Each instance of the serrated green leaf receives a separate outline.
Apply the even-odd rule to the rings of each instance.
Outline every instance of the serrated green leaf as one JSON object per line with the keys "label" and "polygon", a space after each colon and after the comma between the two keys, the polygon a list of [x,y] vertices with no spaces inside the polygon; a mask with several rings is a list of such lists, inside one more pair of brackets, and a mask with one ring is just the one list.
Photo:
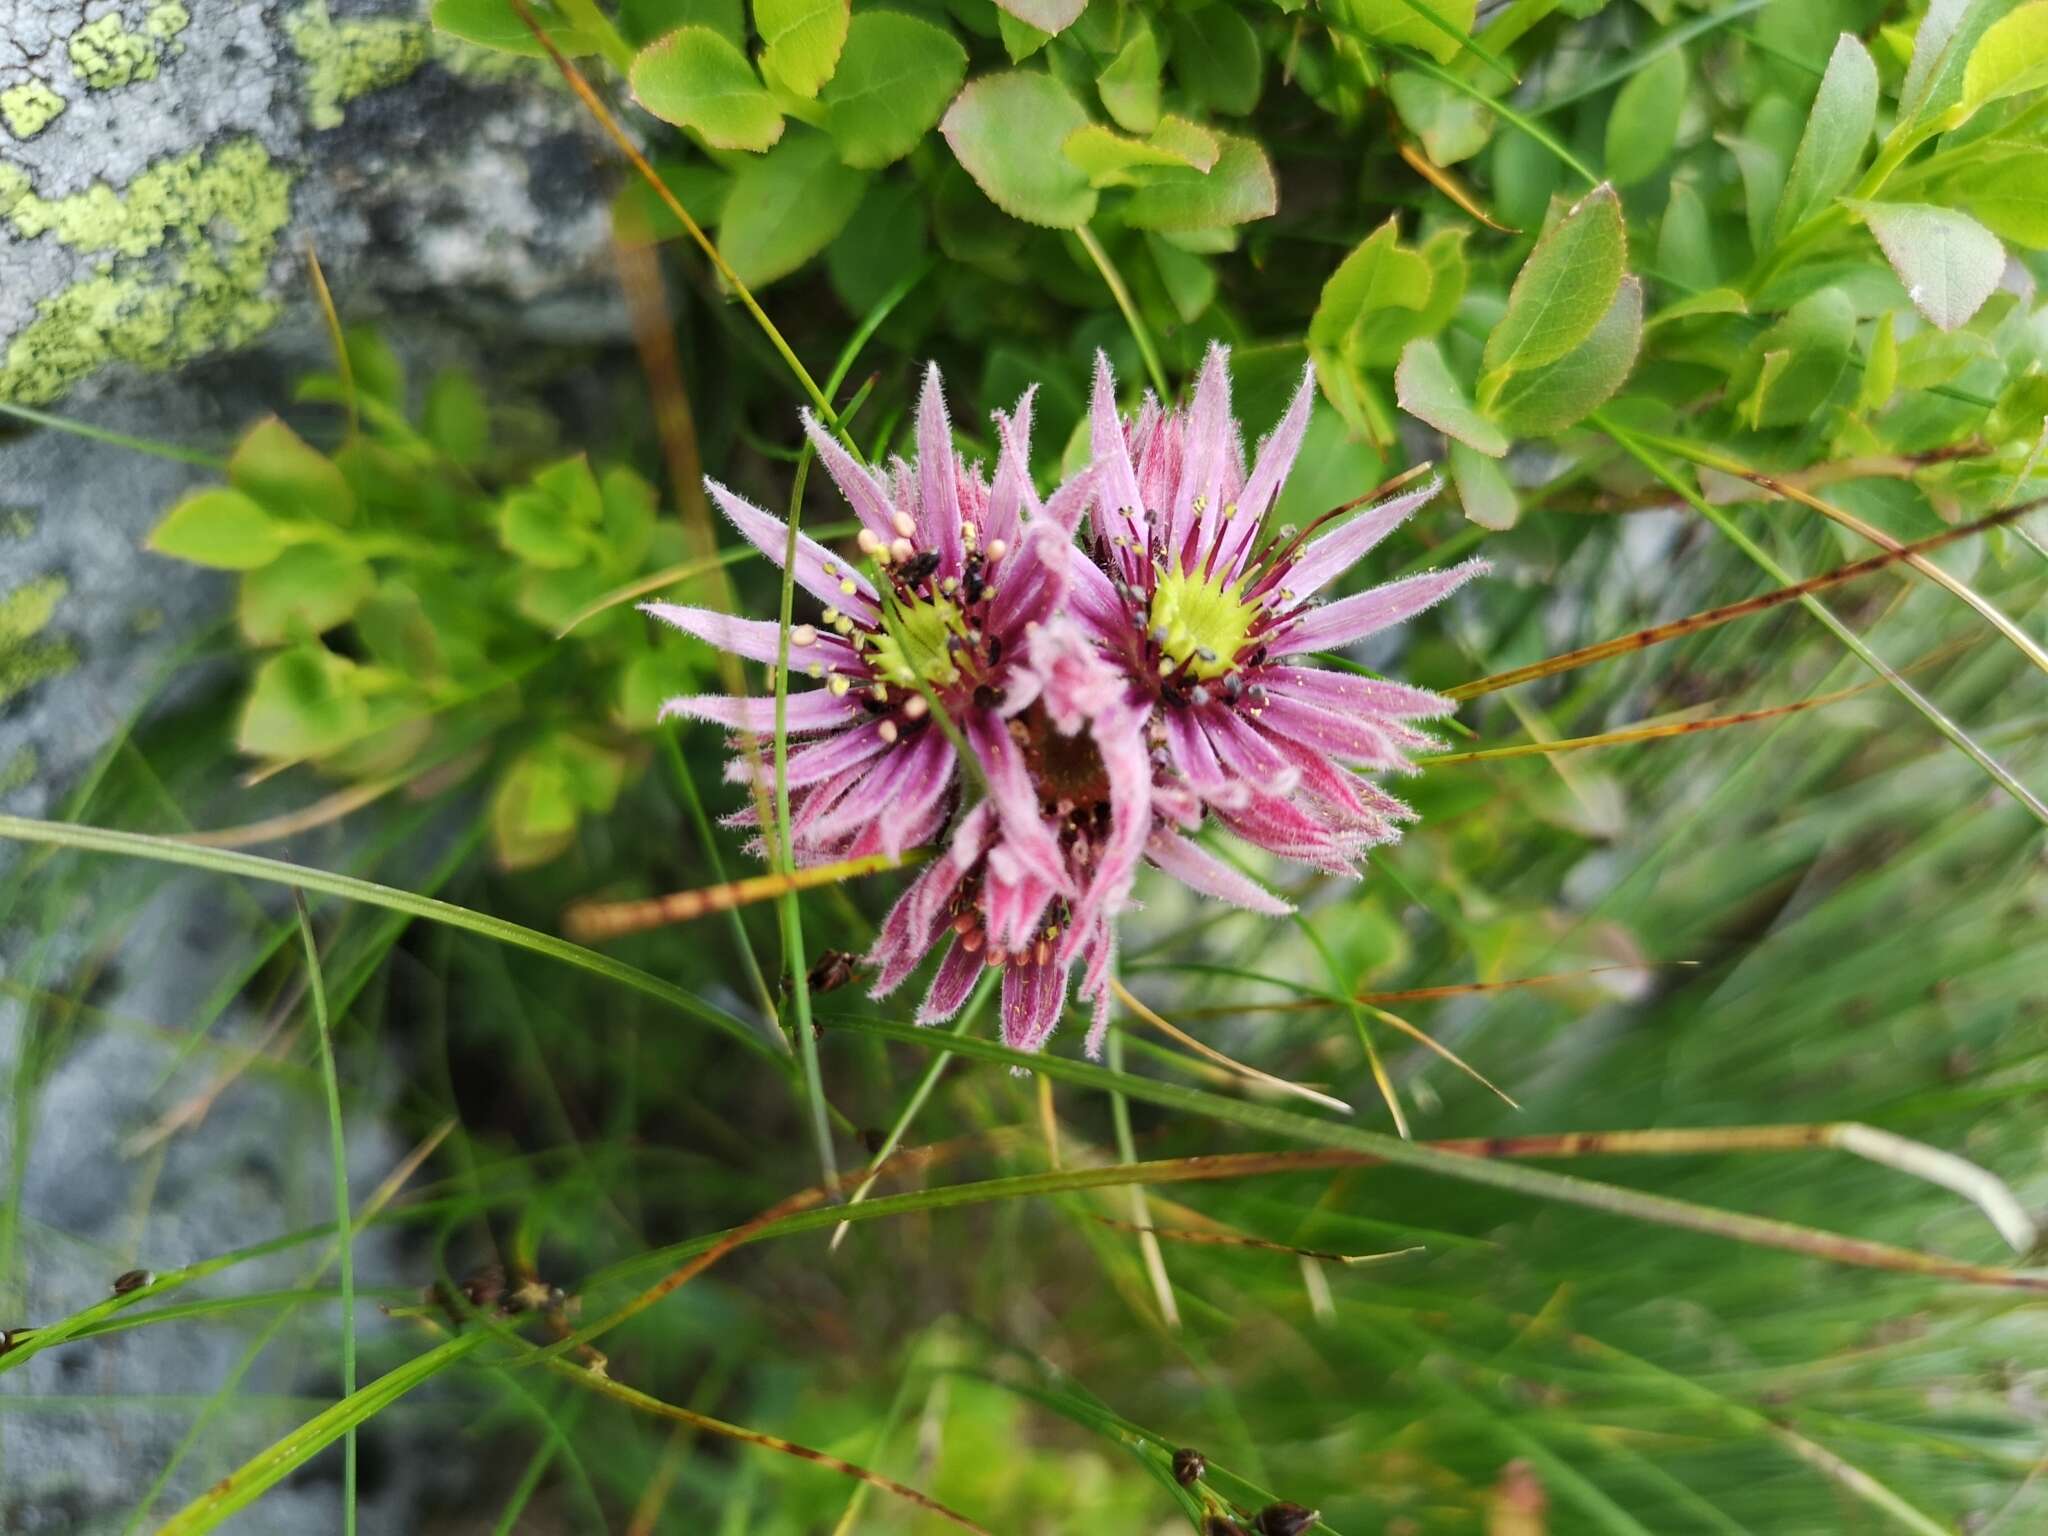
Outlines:
{"label": "serrated green leaf", "polygon": [[1609,309],[1620,286],[1626,261],[1626,240],[1619,200],[1612,187],[1604,184],[1588,194],[1536,244],[1511,289],[1506,313],[1487,339],[1483,362],[1490,373],[1536,367],[1561,357],[1584,340]]}
{"label": "serrated green leaf", "polygon": [[1049,37],[1060,34],[1079,17],[1085,7],[1086,0],[999,0],[999,9]]}
{"label": "serrated green leaf", "polygon": [[2006,255],[1998,239],[1968,214],[1931,205],[1866,202],[1853,202],[1848,205],[1868,225],[1918,311],[1941,330],[1953,330],[1969,320],[1994,291],[2004,271]]}
{"label": "serrated green leaf", "polygon": [[1461,39],[1470,36],[1477,13],[1477,0],[1345,0],[1341,13],[1362,33],[1384,42],[1404,44],[1428,53],[1442,63],[1448,63],[1462,51]]}
{"label": "serrated green leaf", "polygon": [[254,570],[277,558],[292,541],[291,531],[253,498],[231,488],[219,487],[198,491],[174,505],[148,536],[147,546],[161,555],[216,569]]}
{"label": "serrated green leaf", "polygon": [[1970,53],[1963,75],[1961,105],[1972,112],[1993,101],[2048,86],[2048,0],[2032,0],[1989,26]]}
{"label": "serrated green leaf", "polygon": [[1510,443],[1501,428],[1473,405],[1449,368],[1436,341],[1417,338],[1404,348],[1396,374],[1397,402],[1404,411],[1488,458],[1504,456]]}
{"label": "serrated green leaf", "polygon": [[1609,309],[1582,343],[1563,357],[1541,367],[1515,373],[1508,379],[1490,408],[1494,417],[1509,433],[1519,436],[1551,435],[1571,427],[1608,401],[1627,379],[1640,348],[1643,328],[1642,287],[1635,277],[1625,277]]}
{"label": "serrated green leaf", "polygon": [[782,114],[750,63],[732,43],[708,26],[695,25],[678,28],[641,50],[633,62],[629,78],[637,101],[654,116],[696,132],[713,148],[764,151],[776,143],[785,131]]}
{"label": "serrated green leaf", "polygon": [[1257,33],[1233,5],[1217,3],[1195,10],[1170,12],[1173,39],[1172,66],[1176,81],[1194,102],[1213,111],[1235,116],[1247,115],[1256,106],[1261,90],[1263,62]]}
{"label": "serrated green leaf", "polygon": [[1127,37],[1114,58],[1096,78],[1097,91],[1106,111],[1119,126],[1131,133],[1148,136],[1156,126],[1160,117],[1162,56],[1157,35],[1143,17],[1133,16]]}
{"label": "serrated green leaf", "polygon": [[339,525],[351,523],[355,510],[355,497],[340,469],[273,415],[249,430],[237,445],[226,470],[231,484],[284,520],[317,519]]}
{"label": "serrated green leaf", "polygon": [[[545,50],[508,0],[434,0],[428,15],[434,28],[456,38],[493,51],[533,58],[545,58]],[[550,41],[567,57],[587,56],[598,51],[596,41],[568,24],[547,0],[530,0],[530,9]]]}
{"label": "serrated green leaf", "polygon": [[277,558],[243,576],[238,594],[236,616],[243,637],[253,645],[272,646],[297,638],[311,638],[348,620],[369,596],[375,584],[371,568],[357,557],[328,543],[304,543],[284,549]]}
{"label": "serrated green leaf", "polygon": [[796,270],[825,248],[847,224],[865,194],[869,174],[843,165],[833,140],[824,134],[805,132],[790,135],[766,155],[744,165],[734,180],[719,231],[719,246],[740,280],[757,289]]}
{"label": "serrated green leaf", "polygon": [[751,0],[755,24],[764,44],[761,62],[763,72],[803,98],[814,98],[834,73],[849,31],[850,15],[849,0]]}
{"label": "serrated green leaf", "polygon": [[825,130],[832,136],[846,165],[876,170],[908,154],[934,125],[965,79],[966,52],[951,31],[894,10],[863,11],[853,19],[837,72],[822,91]]}
{"label": "serrated green leaf", "polygon": [[313,642],[277,654],[257,669],[238,727],[237,746],[245,753],[273,760],[293,761],[321,756],[354,741],[371,727],[369,706],[359,686],[359,670],[354,663]]}
{"label": "serrated green leaf", "polygon": [[1674,151],[1686,102],[1689,75],[1683,49],[1674,47],[1663,50],[1629,79],[1617,95],[1605,129],[1605,168],[1610,181],[1619,186],[1631,186],[1646,180],[1661,169]]}
{"label": "serrated green leaf", "polygon": [[1370,369],[1395,367],[1406,344],[1414,338],[1438,335],[1449,326],[1465,294],[1470,270],[1464,247],[1470,231],[1454,225],[1440,230],[1423,243],[1418,253],[1429,271],[1428,299],[1418,308],[1387,307],[1362,315],[1350,329],[1342,344],[1346,354]]}
{"label": "serrated green leaf", "polygon": [[1876,64],[1860,41],[1845,32],[1834,49],[1788,174],[1773,222],[1774,237],[1779,239],[1829,203],[1852,182],[1875,125],[1879,85]]}
{"label": "serrated green leaf", "polygon": [[1935,125],[1962,102],[1968,67],[1986,33],[2016,7],[2017,0],[1933,0],[1915,41],[1913,57],[1900,93],[1899,124],[1923,129]]}
{"label": "serrated green leaf", "polygon": [[1124,207],[1124,219],[1134,227],[1170,232],[1233,227],[1274,214],[1277,207],[1277,184],[1264,149],[1254,139],[1218,132],[1219,153],[1208,171],[1173,165],[1147,174]]}
{"label": "serrated green leaf", "polygon": [[993,204],[1014,217],[1043,227],[1074,228],[1086,223],[1095,211],[1098,196],[1081,167],[1054,150],[1088,121],[1084,107],[1064,84],[1046,73],[1019,70],[987,75],[967,84],[945,115],[940,128],[958,160]]}
{"label": "serrated green leaf", "polygon": [[1449,447],[1449,464],[1452,479],[1466,518],[1477,526],[1493,531],[1507,531],[1518,521],[1519,503],[1516,493],[1496,459],[1475,451],[1465,443],[1454,439]]}
{"label": "serrated green leaf", "polygon": [[1997,235],[2029,249],[2048,249],[2048,148],[2035,147],[2024,152],[1964,168],[1947,188],[1982,222]]}

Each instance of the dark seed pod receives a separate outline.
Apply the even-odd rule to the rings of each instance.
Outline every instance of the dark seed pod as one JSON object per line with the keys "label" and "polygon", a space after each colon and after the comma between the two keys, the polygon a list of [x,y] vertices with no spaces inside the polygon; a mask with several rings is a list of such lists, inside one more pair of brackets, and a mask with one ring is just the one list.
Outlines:
{"label": "dark seed pod", "polygon": [[14,1329],[0,1329],[0,1356],[3,1356],[26,1340],[33,1330],[26,1328],[16,1328]]}
{"label": "dark seed pod", "polygon": [[1173,1473],[1177,1482],[1183,1486],[1189,1486],[1201,1480],[1206,1475],[1206,1460],[1200,1452],[1191,1448],[1181,1448],[1174,1452],[1172,1460]]}
{"label": "dark seed pod", "polygon": [[118,1276],[112,1283],[112,1291],[115,1296],[123,1296],[151,1284],[154,1278],[153,1274],[145,1269],[133,1269]]}
{"label": "dark seed pod", "polygon": [[472,1307],[482,1310],[489,1310],[496,1306],[504,1296],[505,1278],[503,1270],[495,1265],[488,1265],[474,1271],[462,1281],[460,1287],[463,1297]]}
{"label": "dark seed pod", "polygon": [[1298,1536],[1318,1522],[1319,1513],[1294,1503],[1283,1501],[1266,1506],[1255,1518],[1254,1524],[1259,1536]]}
{"label": "dark seed pod", "polygon": [[1215,1514],[1208,1517],[1203,1528],[1203,1536],[1247,1536],[1246,1529],[1234,1520],[1225,1515]]}

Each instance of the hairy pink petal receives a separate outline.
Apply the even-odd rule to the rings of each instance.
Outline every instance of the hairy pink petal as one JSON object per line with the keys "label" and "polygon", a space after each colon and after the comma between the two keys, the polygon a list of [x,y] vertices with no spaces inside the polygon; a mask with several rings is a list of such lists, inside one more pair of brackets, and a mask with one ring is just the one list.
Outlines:
{"label": "hairy pink petal", "polygon": [[[779,658],[780,624],[739,618],[707,609],[657,602],[638,604],[641,611],[731,654],[773,666]],[[821,662],[834,670],[855,671],[865,676],[868,668],[847,643],[833,635],[819,633],[809,646],[790,646],[790,660],[798,670],[813,662]]]}
{"label": "hairy pink petal", "polygon": [[1161,828],[1149,837],[1145,851],[1153,864],[1196,891],[1266,915],[1284,916],[1294,911],[1293,907],[1194,842],[1170,830]]}
{"label": "hairy pink petal", "polygon": [[963,563],[958,459],[953,447],[939,370],[934,363],[927,370],[918,405],[917,422],[919,509],[918,522],[921,546],[939,552],[942,570],[959,571]]}
{"label": "hairy pink petal", "polygon": [[1433,480],[1423,488],[1385,501],[1358,514],[1352,520],[1306,544],[1291,567],[1279,578],[1279,584],[1297,602],[1314,595],[1346,571],[1436,494],[1442,482]]}
{"label": "hairy pink petal", "polygon": [[917,1011],[916,1022],[923,1026],[946,1021],[954,1016],[966,1000],[980,976],[986,969],[984,958],[980,953],[964,950],[956,939],[951,945],[934,978],[926,998]]}
{"label": "hairy pink petal", "polygon": [[[663,704],[659,717],[664,720],[681,717],[713,721],[734,729],[764,735],[775,730],[775,700],[771,697],[741,697],[715,694],[672,698]],[[792,735],[826,730],[853,721],[858,711],[850,698],[831,694],[826,688],[787,694],[787,731]]]}
{"label": "hairy pink petal", "polygon": [[1147,513],[1121,420],[1117,414],[1114,381],[1106,353],[1098,351],[1091,406],[1091,445],[1097,532],[1105,541],[1130,540],[1136,547],[1122,549],[1118,563],[1127,581],[1137,576],[1147,535]]}
{"label": "hairy pink petal", "polygon": [[[795,580],[823,603],[843,610],[862,623],[873,626],[880,617],[873,585],[813,539],[800,533],[798,537]],[[788,537],[787,523],[733,493],[718,482],[707,478],[705,485],[714,500],[745,538],[780,569],[784,562]],[[848,582],[854,587],[850,593],[844,589]]]}
{"label": "hairy pink petal", "polygon": [[1294,697],[1326,709],[1358,712],[1400,719],[1433,719],[1453,713],[1457,702],[1437,694],[1395,682],[1329,670],[1289,667],[1266,668],[1260,677],[1271,695]]}
{"label": "hairy pink petal", "polygon": [[1491,567],[1484,559],[1474,559],[1449,569],[1422,573],[1308,610],[1281,622],[1267,642],[1276,657],[1344,647],[1402,622],[1442,600],[1468,581]]}
{"label": "hairy pink petal", "polygon": [[863,525],[886,542],[898,536],[892,516],[897,509],[890,499],[887,487],[849,454],[836,438],[806,408],[801,414],[803,427],[818,456]]}

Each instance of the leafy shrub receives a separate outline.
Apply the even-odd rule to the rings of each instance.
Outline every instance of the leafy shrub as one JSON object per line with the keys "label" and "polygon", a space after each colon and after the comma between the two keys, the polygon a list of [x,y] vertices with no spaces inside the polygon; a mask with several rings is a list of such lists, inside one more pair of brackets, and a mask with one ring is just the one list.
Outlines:
{"label": "leafy shrub", "polygon": [[227,464],[227,484],[197,491],[168,510],[149,538],[159,554],[238,573],[235,623],[255,666],[235,743],[266,771],[306,762],[326,774],[363,783],[416,779],[433,768],[468,769],[482,753],[490,763],[493,843],[500,862],[514,868],[545,861],[568,845],[582,816],[609,811],[635,761],[635,742],[691,660],[606,595],[653,571],[686,574],[680,525],[658,519],[654,490],[630,468],[595,469],[581,454],[534,468],[493,449],[489,408],[472,380],[452,370],[430,380],[416,418],[406,414],[406,382],[393,354],[372,333],[350,337],[351,381],[319,374],[301,388],[306,399],[354,402],[363,427],[331,453],[318,451],[275,416],[247,430]]}

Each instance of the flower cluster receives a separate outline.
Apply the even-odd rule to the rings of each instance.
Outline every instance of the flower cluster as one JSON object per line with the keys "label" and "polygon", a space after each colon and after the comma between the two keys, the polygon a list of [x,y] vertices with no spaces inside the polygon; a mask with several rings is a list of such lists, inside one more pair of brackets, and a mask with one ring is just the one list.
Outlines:
{"label": "flower cluster", "polygon": [[[1415,724],[1449,712],[1451,702],[1419,689],[1304,664],[1417,614],[1485,568],[1476,560],[1322,603],[1317,596],[1434,494],[1435,485],[1303,530],[1264,527],[1303,441],[1314,392],[1308,376],[1247,470],[1223,349],[1212,347],[1185,410],[1147,398],[1134,420],[1120,418],[1107,360],[1098,360],[1090,411],[1090,463],[1041,503],[1028,472],[1031,395],[995,420],[999,453],[991,478],[955,451],[937,370],[928,372],[917,414],[916,460],[871,473],[806,414],[805,432],[861,524],[855,563],[799,535],[793,579],[824,605],[820,620],[790,630],[790,667],[823,685],[788,695],[790,839],[799,864],[902,851],[951,835],[890,911],[871,955],[877,998],[898,988],[929,953],[944,951],[918,1021],[952,1017],[986,967],[1000,969],[1002,1037],[1016,1049],[1039,1050],[1059,1020],[1077,967],[1080,997],[1093,1003],[1092,1055],[1106,1030],[1116,924],[1145,861],[1201,892],[1262,912],[1284,914],[1289,906],[1190,837],[1207,819],[1279,856],[1347,877],[1370,847],[1393,840],[1412,812],[1356,770],[1398,770],[1431,741]],[[656,602],[646,611],[720,648],[775,665],[779,626]],[[700,696],[672,700],[664,713],[717,721],[741,735],[774,729],[774,699]],[[744,536],[779,566],[789,550],[786,524],[710,480],[709,493]],[[746,780],[759,754],[735,754],[727,776]]]}

